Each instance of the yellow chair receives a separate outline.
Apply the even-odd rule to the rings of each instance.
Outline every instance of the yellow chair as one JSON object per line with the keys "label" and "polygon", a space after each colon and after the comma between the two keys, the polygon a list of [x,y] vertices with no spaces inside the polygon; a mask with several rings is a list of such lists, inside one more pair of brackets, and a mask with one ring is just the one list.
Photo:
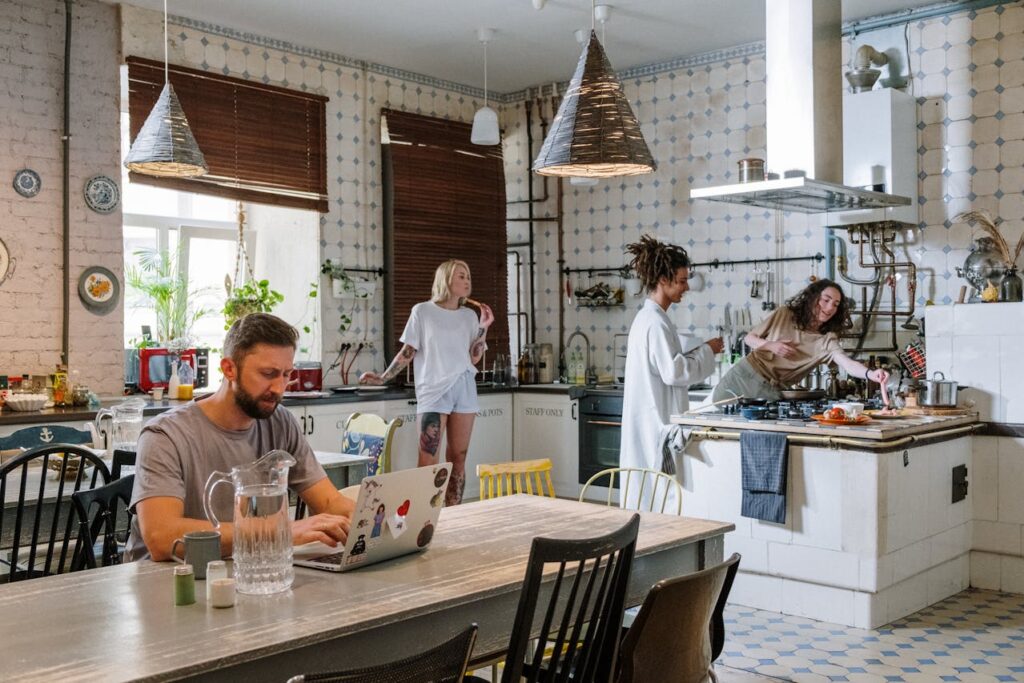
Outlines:
{"label": "yellow chair", "polygon": [[546,496],[556,498],[551,478],[552,461],[546,458],[532,460],[491,464],[482,464],[477,466],[477,475],[480,481],[480,500],[522,493]]}
{"label": "yellow chair", "polygon": [[[639,484],[638,499],[643,497],[644,493],[651,491],[650,506],[643,511],[682,515],[683,488],[673,476],[655,470],[642,468],[608,468],[593,475],[584,485],[579,498],[580,502],[593,502],[584,500],[589,486],[600,486],[609,488],[606,503],[610,506],[619,504],[613,498],[614,488],[617,476],[620,496],[626,499],[638,478],[630,475],[639,475]],[[666,510],[669,494],[671,490],[676,490],[676,510]]]}
{"label": "yellow chair", "polygon": [[367,476],[391,472],[391,448],[395,430],[404,424],[400,417],[387,421],[378,415],[357,413],[350,414],[345,422],[341,448],[342,453],[356,455],[368,455],[373,459],[367,465]]}

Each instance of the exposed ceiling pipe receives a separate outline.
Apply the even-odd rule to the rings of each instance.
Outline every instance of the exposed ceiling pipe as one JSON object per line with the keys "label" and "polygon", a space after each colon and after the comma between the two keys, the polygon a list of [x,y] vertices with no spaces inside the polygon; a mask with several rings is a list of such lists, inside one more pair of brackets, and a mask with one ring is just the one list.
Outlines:
{"label": "exposed ceiling pipe", "polygon": [[72,22],[72,0],[65,0],[65,33],[63,75],[63,127],[62,146],[63,150],[62,227],[62,339],[61,362],[66,368],[69,362],[70,298],[70,184],[70,78]]}

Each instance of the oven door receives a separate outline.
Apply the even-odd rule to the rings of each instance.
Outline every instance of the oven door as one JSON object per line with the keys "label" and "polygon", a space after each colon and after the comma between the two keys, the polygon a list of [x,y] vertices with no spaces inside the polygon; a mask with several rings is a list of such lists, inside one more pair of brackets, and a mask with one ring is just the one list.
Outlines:
{"label": "oven door", "polygon": [[618,467],[621,436],[621,424],[622,398],[615,396],[586,396],[581,399],[580,406],[579,459],[579,483],[584,484],[595,474],[605,469]]}

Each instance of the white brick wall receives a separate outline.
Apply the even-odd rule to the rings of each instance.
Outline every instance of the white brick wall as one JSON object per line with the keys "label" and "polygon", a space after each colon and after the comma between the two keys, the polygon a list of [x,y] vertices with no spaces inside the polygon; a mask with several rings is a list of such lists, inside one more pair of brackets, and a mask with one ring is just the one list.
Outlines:
{"label": "white brick wall", "polygon": [[[0,211],[0,236],[17,262],[15,275],[0,287],[0,374],[49,373],[61,359],[62,172],[64,3],[57,0],[4,0],[0,5]],[[123,381],[122,340],[123,315],[120,307],[101,318],[85,310],[77,295],[77,278],[87,266],[101,265],[122,276],[121,211],[103,216],[85,207],[82,190],[87,179],[99,173],[119,179],[118,90],[118,36],[116,7],[92,0],[77,0],[73,6],[71,89],[70,214],[70,366],[95,392],[119,395]],[[33,168],[42,178],[42,190],[35,198],[26,199],[14,192],[10,181],[20,168]]]}

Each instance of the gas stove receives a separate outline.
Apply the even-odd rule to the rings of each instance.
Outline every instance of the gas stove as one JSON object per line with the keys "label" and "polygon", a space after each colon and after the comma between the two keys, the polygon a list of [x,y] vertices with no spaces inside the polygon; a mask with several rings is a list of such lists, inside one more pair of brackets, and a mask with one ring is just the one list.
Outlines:
{"label": "gas stove", "polygon": [[[768,401],[765,405],[767,410],[762,417],[755,419],[764,420],[783,420],[812,421],[811,416],[822,414],[838,401],[832,399],[806,400],[805,401],[787,400]],[[741,417],[740,406],[733,404],[723,406],[721,413]],[[881,408],[881,402],[875,398],[865,402],[865,407],[868,409]]]}

